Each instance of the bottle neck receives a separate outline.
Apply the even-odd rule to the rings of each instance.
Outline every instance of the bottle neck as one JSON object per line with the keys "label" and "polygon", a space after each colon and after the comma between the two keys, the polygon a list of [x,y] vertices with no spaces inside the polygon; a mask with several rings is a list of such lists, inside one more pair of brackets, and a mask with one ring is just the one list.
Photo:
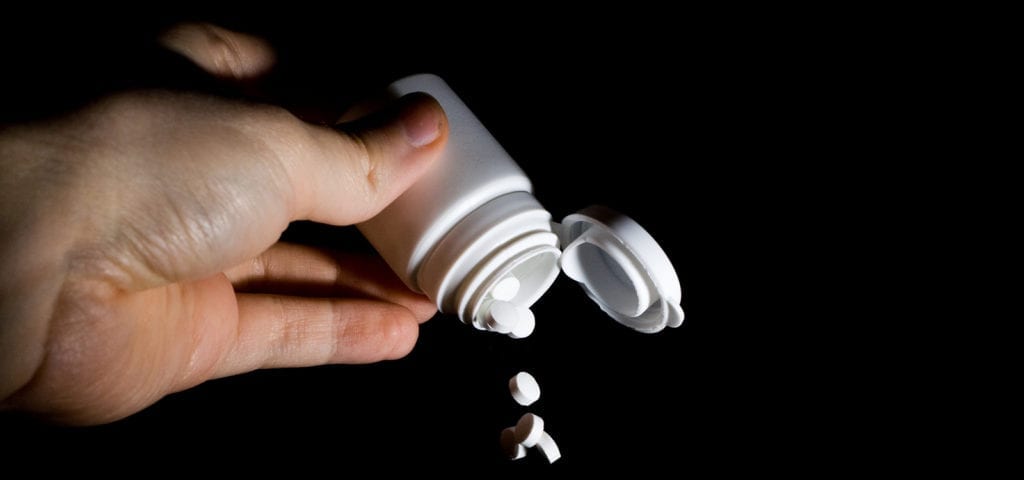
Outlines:
{"label": "bottle neck", "polygon": [[558,239],[551,229],[551,216],[529,192],[514,192],[491,200],[460,221],[441,241],[427,257],[417,275],[417,284],[438,306],[443,313],[457,313],[463,322],[481,328],[482,315],[494,297],[495,289],[505,278],[514,277],[519,288],[509,299],[506,292],[500,295],[503,299],[525,307],[532,305],[551,285],[559,273],[558,260],[560,254]]}

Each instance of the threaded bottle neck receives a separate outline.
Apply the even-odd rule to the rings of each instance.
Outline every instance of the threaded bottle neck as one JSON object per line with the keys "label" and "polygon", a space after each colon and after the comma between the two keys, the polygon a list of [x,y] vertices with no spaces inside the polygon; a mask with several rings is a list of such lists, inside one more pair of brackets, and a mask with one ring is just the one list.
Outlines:
{"label": "threaded bottle neck", "polygon": [[492,292],[503,279],[513,275],[520,287],[508,301],[524,306],[532,305],[550,286],[558,275],[558,238],[551,230],[549,213],[528,192],[515,192],[494,198],[462,219],[441,241],[427,257],[417,275],[417,282],[420,288],[436,301],[441,312],[458,314],[463,322],[480,326],[478,318],[493,298]]}

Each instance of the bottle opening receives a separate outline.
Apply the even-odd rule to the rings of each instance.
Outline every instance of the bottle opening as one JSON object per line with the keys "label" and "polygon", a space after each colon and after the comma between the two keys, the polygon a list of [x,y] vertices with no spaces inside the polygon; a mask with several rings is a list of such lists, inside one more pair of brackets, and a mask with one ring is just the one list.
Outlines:
{"label": "bottle opening", "polygon": [[[525,307],[529,307],[541,297],[553,283],[559,272],[557,251],[543,250],[530,256],[517,265],[512,266],[511,270],[499,277],[493,284],[485,286],[490,297],[494,299],[507,301]],[[500,298],[509,294],[510,286],[514,281],[515,287],[514,294],[507,298]]]}
{"label": "bottle opening", "polygon": [[[539,299],[554,282],[560,271],[558,264],[560,252],[555,246],[557,240],[551,232],[534,232],[519,241],[511,242],[503,252],[498,252],[492,259],[497,261],[485,262],[466,279],[460,289],[459,313],[463,321],[484,329],[487,310],[492,302],[497,300],[505,301],[523,307],[529,307]],[[519,284],[513,293],[510,287],[513,282]]]}

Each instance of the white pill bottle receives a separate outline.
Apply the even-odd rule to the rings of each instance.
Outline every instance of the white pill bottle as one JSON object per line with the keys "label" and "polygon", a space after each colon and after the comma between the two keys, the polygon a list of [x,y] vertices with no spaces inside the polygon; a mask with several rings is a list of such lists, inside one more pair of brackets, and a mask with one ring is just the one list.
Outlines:
{"label": "white pill bottle", "polygon": [[416,183],[378,215],[358,227],[396,273],[413,290],[425,293],[443,313],[450,313],[479,329],[506,332],[493,324],[492,307],[513,305],[523,313],[549,289],[561,270],[580,284],[612,319],[642,332],[652,333],[682,324],[681,285],[669,260],[655,240],[633,220],[602,207],[590,207],[553,224],[551,215],[533,195],[529,178],[446,83],[436,75],[423,74],[402,78],[389,86],[387,93],[395,98],[414,92],[424,92],[434,97],[448,114],[449,137],[442,155]]}

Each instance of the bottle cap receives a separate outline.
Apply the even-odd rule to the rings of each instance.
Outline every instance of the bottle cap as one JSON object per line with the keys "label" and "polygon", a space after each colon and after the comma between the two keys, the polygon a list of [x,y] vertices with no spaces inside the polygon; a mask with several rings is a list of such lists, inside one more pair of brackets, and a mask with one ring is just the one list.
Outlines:
{"label": "bottle cap", "polygon": [[677,274],[664,251],[647,231],[630,218],[604,207],[593,206],[566,217],[561,225],[559,235],[563,250],[559,261],[562,271],[568,276],[582,285],[587,294],[611,317],[622,324],[644,333],[655,333],[667,327],[678,327],[683,322],[684,314],[681,308],[681,287]]}

